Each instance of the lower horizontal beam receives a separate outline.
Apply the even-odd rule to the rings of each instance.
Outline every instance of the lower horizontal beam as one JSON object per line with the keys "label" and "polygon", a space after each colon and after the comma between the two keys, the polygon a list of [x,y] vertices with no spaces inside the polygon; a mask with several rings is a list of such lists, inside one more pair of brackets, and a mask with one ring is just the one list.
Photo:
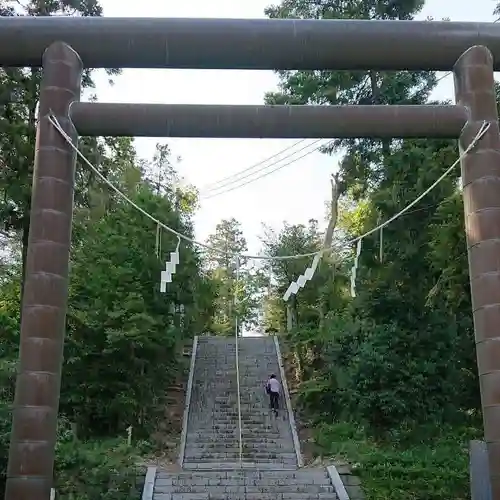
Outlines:
{"label": "lower horizontal beam", "polygon": [[78,133],[83,136],[191,137],[234,138],[422,138],[457,138],[467,119],[466,109],[456,105],[344,106],[313,106],[195,105],[131,104],[99,103],[75,103],[71,106],[71,116]]}

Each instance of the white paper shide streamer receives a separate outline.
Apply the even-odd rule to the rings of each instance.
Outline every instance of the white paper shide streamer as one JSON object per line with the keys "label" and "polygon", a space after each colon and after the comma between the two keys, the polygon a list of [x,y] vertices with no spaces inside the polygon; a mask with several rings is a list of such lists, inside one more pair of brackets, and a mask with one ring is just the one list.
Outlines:
{"label": "white paper shide streamer", "polygon": [[305,286],[306,282],[311,280],[316,270],[319,263],[320,258],[320,254],[316,254],[313,259],[311,266],[306,269],[304,274],[299,276],[298,280],[291,283],[288,288],[283,297],[283,300],[286,302],[292,294],[296,294],[299,290]]}
{"label": "white paper shide streamer", "polygon": [[356,297],[356,277],[359,260],[362,244],[362,239],[359,239],[357,242],[356,254],[355,258],[354,263],[351,270],[351,297]]}
{"label": "white paper shide streamer", "polygon": [[179,255],[180,239],[179,237],[176,249],[174,252],[170,252],[170,261],[167,261],[165,265],[165,270],[161,271],[160,290],[161,293],[166,293],[166,287],[167,283],[171,283],[173,274],[175,274],[176,268],[180,261]]}

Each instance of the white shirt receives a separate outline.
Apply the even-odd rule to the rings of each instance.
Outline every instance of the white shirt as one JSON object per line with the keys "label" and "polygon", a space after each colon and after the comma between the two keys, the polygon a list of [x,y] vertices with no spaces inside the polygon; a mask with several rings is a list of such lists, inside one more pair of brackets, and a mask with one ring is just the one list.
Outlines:
{"label": "white shirt", "polygon": [[280,391],[280,384],[277,379],[273,378],[272,378],[268,380],[269,387],[271,392],[275,393],[279,393]]}

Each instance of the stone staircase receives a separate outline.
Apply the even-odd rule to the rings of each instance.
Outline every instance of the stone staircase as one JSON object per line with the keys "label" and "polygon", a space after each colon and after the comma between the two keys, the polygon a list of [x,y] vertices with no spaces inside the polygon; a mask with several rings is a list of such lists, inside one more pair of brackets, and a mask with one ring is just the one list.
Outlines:
{"label": "stone staircase", "polygon": [[292,416],[282,400],[278,419],[271,413],[265,387],[266,378],[273,372],[281,380],[280,362],[274,337],[242,338],[238,340],[242,451],[240,462],[240,424],[238,416],[238,400],[235,339],[222,337],[198,337],[191,371],[192,385],[184,432],[185,439],[179,462],[182,470],[174,472],[158,469],[154,473],[142,500],[337,500],[336,492],[326,468],[308,469],[302,467]]}

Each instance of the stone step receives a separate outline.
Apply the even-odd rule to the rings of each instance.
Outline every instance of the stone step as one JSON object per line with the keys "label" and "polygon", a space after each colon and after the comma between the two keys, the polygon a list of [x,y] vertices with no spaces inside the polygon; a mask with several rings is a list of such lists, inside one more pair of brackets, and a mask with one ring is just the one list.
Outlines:
{"label": "stone step", "polygon": [[[239,461],[239,447],[232,447],[234,448],[202,449],[189,449],[185,451],[185,460],[196,462],[199,458],[200,460],[211,459],[215,462],[218,462],[226,459],[232,462]],[[288,462],[296,460],[296,456],[294,452],[290,451],[287,453],[277,453],[273,451],[262,451],[256,452],[245,450],[243,450],[243,458],[258,463],[272,461],[286,461]],[[228,457],[232,457],[231,461]]]}
{"label": "stone step", "polygon": [[245,461],[241,462],[206,462],[202,463],[186,462],[182,465],[185,470],[193,470],[210,472],[214,470],[226,470],[230,471],[239,470],[255,470],[257,467],[259,470],[284,471],[293,471],[297,470],[296,466],[282,463],[261,463],[257,464],[250,461]]}
{"label": "stone step", "polygon": [[[276,490],[276,486],[286,486],[281,484],[270,484],[268,483],[256,485],[249,485],[241,484],[229,485],[225,482],[215,485],[209,485],[206,481],[201,484],[192,485],[194,484],[175,483],[171,485],[164,485],[160,482],[156,489],[157,493],[173,493],[175,489],[175,493],[204,493],[210,487],[210,495],[225,493],[271,493]],[[335,489],[331,486],[325,485],[296,484],[292,485],[287,485],[286,492],[295,493],[335,493]]]}
{"label": "stone step", "polygon": [[[281,451],[279,452],[288,451],[290,452],[295,449],[286,442],[269,442],[263,443],[255,441],[250,441],[242,440],[243,448],[247,450],[267,450],[272,449]],[[239,448],[239,439],[234,439],[221,441],[213,440],[205,440],[197,442],[193,442],[186,446],[186,449],[201,449],[205,450],[210,448],[217,449],[235,447]]]}
{"label": "stone step", "polygon": [[[231,448],[222,448],[213,449],[207,448],[206,449],[200,448],[188,448],[185,453],[186,457],[199,455],[202,459],[204,455],[208,456],[213,455],[215,461],[219,461],[224,455],[228,454],[239,453],[239,447]],[[260,451],[250,450],[243,448],[243,456],[250,456],[257,461],[271,459],[289,459],[293,460],[297,458],[294,452],[283,452],[277,453],[274,451],[270,451],[264,452]]]}
{"label": "stone step", "polygon": [[[289,446],[289,443],[285,441],[279,442],[267,442],[263,443],[257,442],[249,442],[245,441],[243,444],[244,449],[249,450],[260,450],[265,449],[271,446],[281,450],[293,449],[293,447]],[[192,444],[189,449],[205,449],[225,447],[239,447],[239,440],[224,441],[221,445],[220,441],[213,441],[208,441],[196,443]]]}
{"label": "stone step", "polygon": [[[231,442],[231,441],[235,440],[239,441],[239,433],[236,432],[232,434],[214,431],[216,432],[207,432],[195,434],[191,434],[190,438],[196,443],[214,442],[218,442],[223,440]],[[257,434],[253,435],[242,435],[242,441],[250,445],[253,444],[267,443],[271,444],[277,442],[284,444],[285,443],[290,442],[277,434],[275,435],[267,436],[265,439]]]}
{"label": "stone step", "polygon": [[[235,441],[231,443],[226,443],[220,446],[201,445],[199,446],[190,445],[185,447],[185,454],[196,455],[194,454],[224,453],[228,453],[239,450],[239,441]],[[246,454],[250,454],[254,456],[286,456],[288,455],[296,457],[294,448],[280,447],[282,448],[274,447],[251,447],[247,446],[243,442],[243,452]]]}
{"label": "stone step", "polygon": [[[185,455],[185,463],[201,464],[202,463],[221,463],[228,462],[239,463],[239,453],[211,453],[205,455],[201,454],[194,456]],[[279,456],[277,457],[261,458],[245,454],[241,457],[243,461],[252,463],[256,466],[260,466],[263,464],[285,464],[293,467],[296,463],[296,458],[295,456],[288,458]]]}
{"label": "stone step", "polygon": [[250,481],[259,481],[264,478],[285,482],[296,481],[300,483],[307,481],[312,482],[312,484],[322,484],[330,482],[328,474],[324,468],[306,468],[290,471],[276,470],[270,475],[268,469],[244,470],[238,470],[237,466],[234,470],[214,470],[210,472],[183,471],[183,470],[173,473],[166,471],[161,468],[157,470],[157,479],[160,478],[166,479],[171,478],[177,478],[183,480],[189,480],[199,478],[207,478],[221,480]]}
{"label": "stone step", "polygon": [[[271,469],[248,470],[244,469],[230,470],[198,470],[182,471],[178,473],[169,473],[159,470],[157,474],[154,489],[153,500],[333,500],[337,499],[336,493],[324,469],[302,469],[298,471]],[[212,467],[217,464],[206,464]]]}
{"label": "stone step", "polygon": [[250,492],[244,493],[232,493],[228,494],[224,493],[211,494],[211,493],[204,492],[202,493],[169,493],[165,494],[159,493],[154,496],[155,500],[331,500],[337,498],[334,493],[315,493],[310,494],[286,492],[284,493],[266,493],[258,492],[254,493]]}
{"label": "stone step", "polygon": [[[243,446],[254,448],[273,446],[283,448],[294,447],[288,440],[278,437],[274,439],[263,439],[257,436],[251,437],[245,436],[242,440]],[[223,439],[215,434],[207,436],[207,435],[202,436],[197,440],[193,440],[193,446],[208,446],[220,443],[230,443],[239,442],[239,438],[238,435],[232,436],[224,436]]]}

